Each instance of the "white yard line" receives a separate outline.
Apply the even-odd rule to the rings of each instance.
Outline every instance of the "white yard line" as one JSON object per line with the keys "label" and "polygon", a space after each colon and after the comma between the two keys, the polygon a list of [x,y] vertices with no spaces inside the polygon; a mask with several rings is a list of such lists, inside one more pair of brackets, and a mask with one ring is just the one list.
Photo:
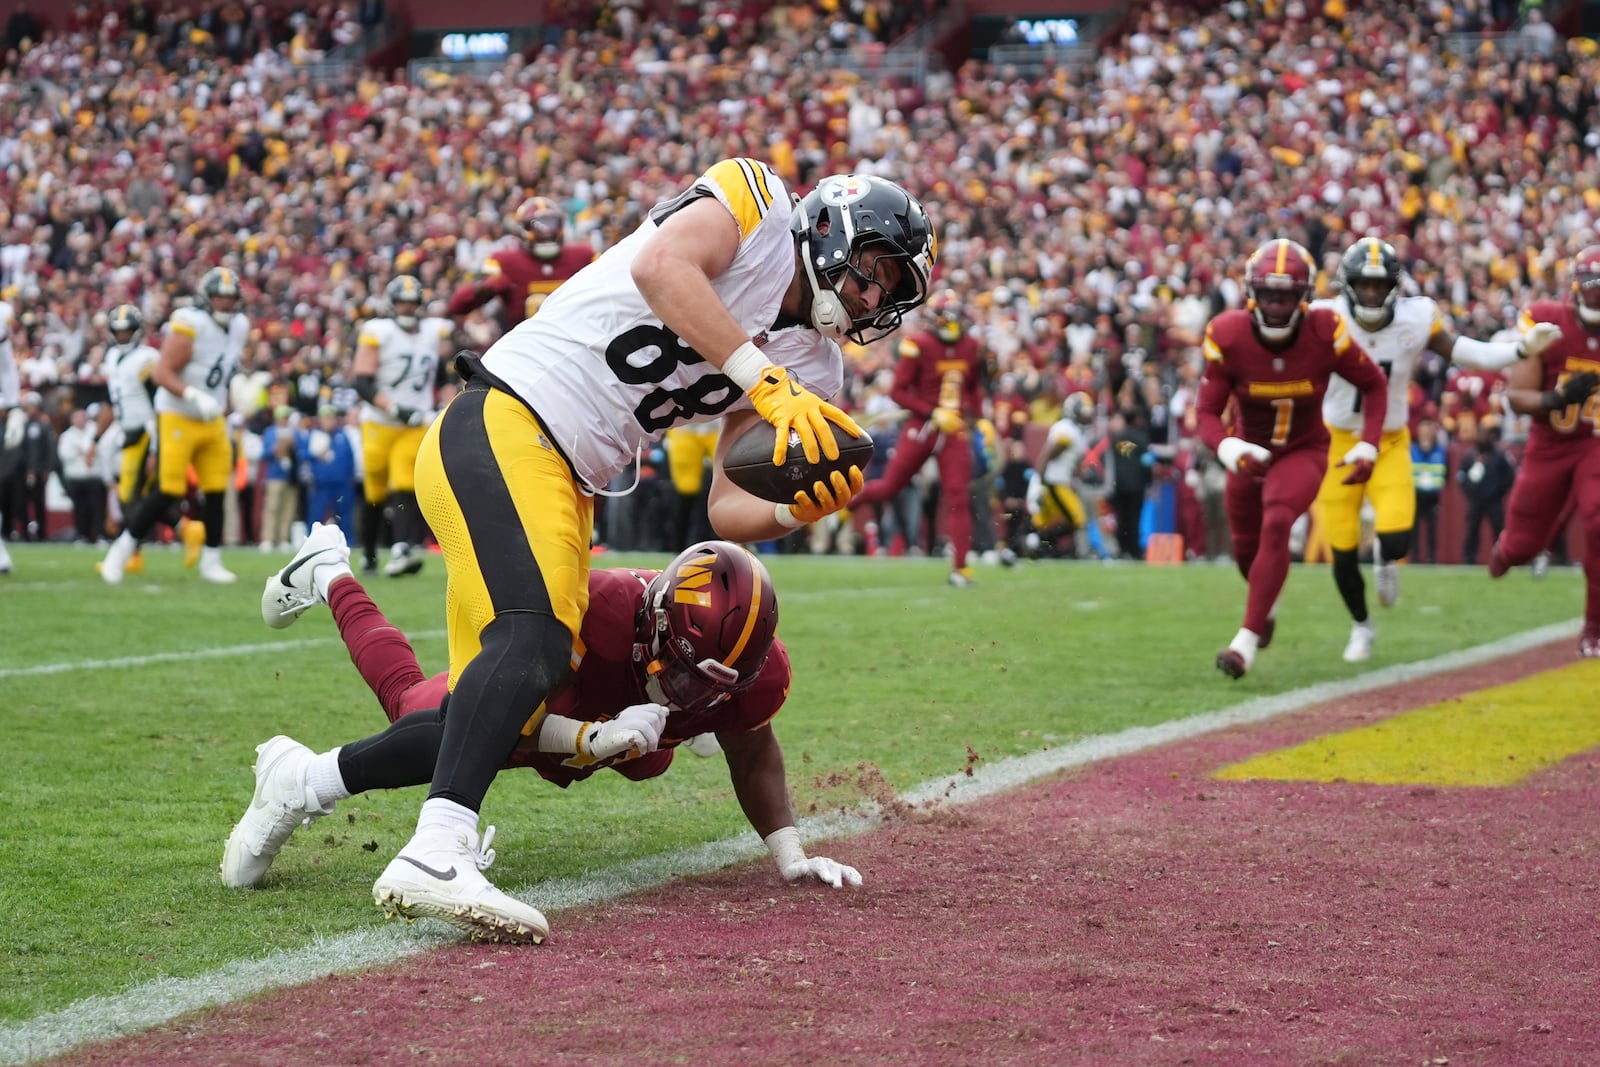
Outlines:
{"label": "white yard line", "polygon": [[[193,660],[239,657],[342,644],[339,636],[322,637],[205,648],[101,659],[62,661],[25,667],[0,668],[0,679],[113,669],[134,668],[164,663],[188,662]],[[408,639],[414,641],[446,637],[445,630],[428,630],[407,634]]]}
{"label": "white yard line", "polygon": [[[317,941],[301,949],[280,951],[260,959],[237,961],[199,977],[150,981],[117,995],[93,997],[0,1031],[0,1061],[13,1064],[54,1056],[83,1043],[139,1032],[190,1012],[251,997],[273,989],[304,984],[332,974],[390,963],[457,937],[443,925],[375,924],[373,928]],[[1309,706],[1456,669],[1577,635],[1580,623],[1574,619],[1424,661],[1377,670],[1351,679],[1320,684],[1149,727],[1138,727],[979,766],[971,776],[943,777],[917,785],[900,799],[911,804],[974,802],[1059,771],[1191,738],[1237,725],[1262,721]],[[518,889],[516,895],[551,911],[593,904],[662,885],[678,878],[712,872],[765,854],[765,847],[751,830],[740,835],[671,853],[641,858],[576,879],[552,880]],[[802,820],[800,831],[806,842],[852,836],[882,825],[875,806],[868,805],[857,811]],[[259,646],[279,650],[290,642]]]}

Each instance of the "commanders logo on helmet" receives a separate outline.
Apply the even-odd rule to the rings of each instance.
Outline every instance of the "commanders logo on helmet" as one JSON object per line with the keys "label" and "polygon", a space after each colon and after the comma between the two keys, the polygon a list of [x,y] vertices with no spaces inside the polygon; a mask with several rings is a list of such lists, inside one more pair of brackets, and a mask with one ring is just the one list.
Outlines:
{"label": "commanders logo on helmet", "polygon": [[[831,337],[845,337],[862,346],[897,330],[904,316],[926,300],[937,250],[936,236],[921,204],[897,184],[872,175],[844,175],[825,178],[793,208],[791,225],[813,295],[811,314],[813,327]],[[847,273],[853,275],[864,288],[880,284],[862,258],[868,250],[878,253],[877,270],[881,276],[884,258],[892,259],[898,268],[893,291],[886,291],[875,310],[853,317],[836,294]]]}
{"label": "commanders logo on helmet", "polygon": [[1358,324],[1369,329],[1378,329],[1389,321],[1400,292],[1402,270],[1398,254],[1392,245],[1376,237],[1364,237],[1354,243],[1344,254],[1340,268],[1340,284]]}
{"label": "commanders logo on helmet", "polygon": [[526,199],[517,207],[513,215],[513,223],[534,256],[545,260],[553,259],[560,253],[565,229],[565,215],[555,202],[543,196],[534,196]]}
{"label": "commanders logo on helmet", "polygon": [[1600,244],[1584,247],[1574,258],[1572,272],[1572,289],[1577,311],[1582,321],[1590,327],[1600,326]]}
{"label": "commanders logo on helmet", "polygon": [[408,331],[415,329],[419,321],[418,313],[424,300],[424,293],[420,281],[412,275],[399,275],[392,279],[385,288],[384,295],[388,313],[401,328]]}
{"label": "commanders logo on helmet", "polygon": [[116,342],[121,345],[132,344],[141,332],[144,324],[143,315],[134,304],[124,303],[113,308],[108,318],[108,328]]}
{"label": "commanders logo on helmet", "polygon": [[[193,296],[196,306],[210,314],[219,325],[227,329],[238,310],[238,305],[242,292],[239,276],[235,271],[224,267],[213,267],[204,274]],[[218,301],[226,301],[226,307],[218,307]]]}
{"label": "commanders logo on helmet", "polygon": [[1281,342],[1292,336],[1308,306],[1317,272],[1309,252],[1301,245],[1288,239],[1278,238],[1265,243],[1252,254],[1246,262],[1245,285],[1249,309],[1261,336],[1269,342]]}
{"label": "commanders logo on helmet", "polygon": [[741,546],[727,541],[706,541],[691,546],[679,554],[648,584],[638,618],[634,659],[643,668],[645,693],[651,700],[685,711],[704,711],[751,685],[760,674],[772,646],[778,620],[777,600],[769,574],[758,558]]}

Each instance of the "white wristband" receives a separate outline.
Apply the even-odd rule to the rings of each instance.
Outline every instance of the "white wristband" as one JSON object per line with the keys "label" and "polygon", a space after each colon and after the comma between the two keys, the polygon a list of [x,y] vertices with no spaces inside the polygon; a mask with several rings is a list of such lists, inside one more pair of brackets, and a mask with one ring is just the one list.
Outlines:
{"label": "white wristband", "polygon": [[783,871],[797,864],[805,862],[806,856],[800,842],[797,828],[792,825],[778,829],[765,837],[764,841],[779,869]]}
{"label": "white wristband", "polygon": [[774,517],[777,523],[787,529],[794,530],[805,524],[795,515],[792,504],[777,504],[775,508]]}
{"label": "white wristband", "polygon": [[590,724],[562,716],[547,714],[540,728],[537,745],[539,751],[560,754],[575,754],[577,750],[577,741],[581,728]]}
{"label": "white wristband", "polygon": [[770,362],[758,347],[749,340],[742,344],[725,360],[720,369],[722,374],[734,382],[741,390],[748,392],[758,384],[762,371]]}

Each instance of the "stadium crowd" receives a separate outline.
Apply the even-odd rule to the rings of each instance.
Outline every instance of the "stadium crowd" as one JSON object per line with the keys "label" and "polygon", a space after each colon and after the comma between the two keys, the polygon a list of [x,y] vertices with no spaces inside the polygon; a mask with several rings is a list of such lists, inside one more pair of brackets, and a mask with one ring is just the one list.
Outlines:
{"label": "stadium crowd", "polygon": [[[766,159],[796,188],[835,170],[882,174],[919,193],[941,237],[935,288],[955,292],[964,327],[982,342],[991,393],[974,488],[981,495],[974,550],[1027,549],[1027,474],[1073,393],[1087,393],[1086,432],[1120,442],[1099,486],[1121,529],[1096,530],[1089,552],[1138,556],[1141,503],[1163,500],[1194,555],[1223,555],[1215,458],[1195,444],[1193,414],[1204,325],[1219,310],[1243,305],[1238,271],[1248,252],[1273,235],[1300,240],[1324,267],[1319,287],[1330,293],[1340,252],[1357,236],[1380,233],[1398,248],[1414,291],[1437,298],[1460,333],[1488,340],[1534,298],[1563,295],[1569,257],[1596,238],[1600,198],[1594,42],[1556,38],[1545,21],[1478,0],[1357,7],[1239,0],[1205,11],[1151,1],[1095,57],[1030,77],[974,60],[920,82],[851,73],[831,62],[842,45],[867,55],[935,7],[877,2],[682,5],[672,21],[638,21],[636,4],[555,4],[543,51],[481,78],[434,73],[413,83],[361,69],[326,70],[314,60],[383,18],[381,3],[289,8],[220,3],[200,14],[140,1],[75,5],[65,16],[8,23],[0,89],[0,285],[21,386],[0,450],[0,537],[46,537],[44,485],[55,472],[76,502],[116,468],[94,464],[92,427],[109,422],[103,360],[109,309],[126,301],[141,309],[152,335],[212,265],[238,271],[251,330],[247,361],[230,392],[241,491],[272,478],[310,484],[310,466],[261,446],[276,433],[330,433],[357,407],[349,369],[360,325],[393,275],[415,274],[438,311],[508,237],[508,214],[529,194],[552,199],[567,216],[566,239],[604,248],[718,158],[742,154]],[[1471,442],[1486,424],[1514,443],[1519,433],[1497,374],[1452,372],[1437,362],[1420,367],[1411,413]],[[647,461],[644,491],[607,508],[603,536],[614,546],[674,550],[705,531],[680,519],[664,449]],[[848,409],[880,411],[898,348],[893,340],[849,351]],[[937,552],[935,510],[922,504],[937,478],[925,469],[898,515],[905,549]],[[794,541],[815,551],[887,551],[889,530],[849,524]],[[481,349],[497,335],[492,305],[459,318],[459,343]],[[1522,18],[1494,47],[1452,52],[1452,32],[1503,27]],[[82,505],[76,535],[96,539],[100,510]],[[247,513],[236,536],[262,537]]]}

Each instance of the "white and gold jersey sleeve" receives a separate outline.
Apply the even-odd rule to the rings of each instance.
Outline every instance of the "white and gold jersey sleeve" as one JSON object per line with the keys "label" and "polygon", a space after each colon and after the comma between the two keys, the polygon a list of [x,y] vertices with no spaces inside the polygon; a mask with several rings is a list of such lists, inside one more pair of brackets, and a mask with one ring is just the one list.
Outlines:
{"label": "white and gold jersey sleeve", "polygon": [[[393,406],[431,413],[435,406],[435,382],[442,349],[452,335],[453,327],[449,320],[438,318],[422,318],[414,331],[405,331],[391,318],[369,320],[361,329],[358,343],[362,346],[372,345],[378,350],[377,386]],[[366,402],[361,413],[363,421],[387,425],[400,425],[400,419]]]}
{"label": "white and gold jersey sleeve", "polygon": [[486,371],[536,411],[579,476],[590,487],[602,487],[634,461],[636,451],[675,425],[710,421],[748,401],[741,390],[667,329],[646,303],[630,275],[640,249],[673,212],[698,199],[715,198],[738,224],[741,242],[728,268],[711,283],[722,303],[750,337],[797,352],[794,363],[775,356],[811,389],[834,396],[843,383],[840,350],[807,328],[808,339],[764,337],[775,319],[798,262],[790,229],[791,196],[780,178],[762,162],[730,158],[714,165],[679,196],[656,207],[639,227],[554,291],[538,311],[498,340],[482,358]]}
{"label": "white and gold jersey sleeve", "polygon": [[[224,412],[228,408],[228,384],[240,364],[249,332],[249,320],[242,314],[235,314],[225,330],[210,314],[198,308],[186,307],[174,311],[167,325],[168,331],[183,334],[191,338],[193,345],[191,358],[181,371],[181,379],[186,388],[193,387],[211,395]],[[198,413],[181,397],[162,389],[157,392],[155,403],[156,412],[181,414],[189,418],[198,418]]]}
{"label": "white and gold jersey sleeve", "polygon": [[[1384,372],[1388,380],[1388,407],[1383,428],[1386,432],[1406,427],[1409,414],[1409,387],[1420,358],[1435,333],[1443,329],[1443,321],[1435,301],[1425,296],[1403,297],[1396,301],[1393,316],[1389,324],[1377,330],[1364,329],[1351,312],[1347,297],[1342,295],[1314,302],[1311,307],[1331,307],[1340,313],[1352,338]],[[1331,376],[1323,403],[1323,419],[1331,427],[1359,433],[1363,427],[1360,392],[1340,375]]]}
{"label": "white and gold jersey sleeve", "polygon": [[144,344],[114,345],[108,347],[105,360],[108,394],[116,416],[116,423],[127,431],[135,433],[151,424],[154,418],[154,407],[148,385],[152,370],[160,356],[155,348]]}
{"label": "white and gold jersey sleeve", "polygon": [[0,409],[8,409],[16,406],[20,403],[21,387],[20,371],[15,361],[11,332],[14,327],[14,307],[8,302],[0,300]]}

